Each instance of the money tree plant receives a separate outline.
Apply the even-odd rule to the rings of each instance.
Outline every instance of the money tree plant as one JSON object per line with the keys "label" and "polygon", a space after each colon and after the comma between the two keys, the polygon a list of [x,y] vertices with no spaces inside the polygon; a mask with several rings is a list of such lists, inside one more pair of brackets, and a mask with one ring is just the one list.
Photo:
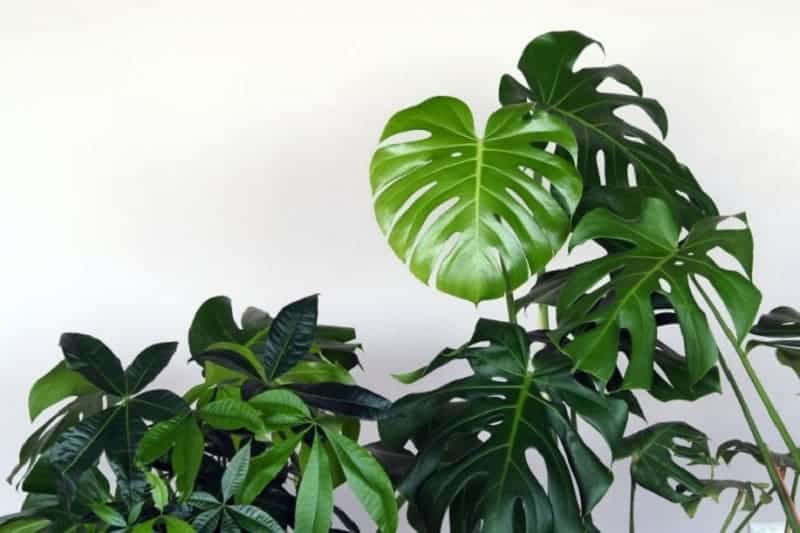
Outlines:
{"label": "money tree plant", "polygon": [[[777,347],[779,360],[798,369],[799,314],[784,307],[764,316],[754,329],[762,296],[753,281],[753,239],[744,214],[723,215],[686,165],[664,144],[669,122],[663,106],[645,94],[640,80],[622,64],[575,67],[580,54],[598,42],[574,30],[542,34],[527,45],[518,62],[519,72],[500,77],[498,108],[479,126],[467,104],[451,96],[436,96],[395,113],[387,122],[370,166],[375,216],[392,249],[417,278],[449,294],[474,303],[505,297],[508,313],[504,321],[480,319],[470,340],[440,353],[424,368],[396,377],[410,384],[457,361],[467,362],[469,374],[433,389],[404,396],[379,423],[383,462],[394,476],[401,501],[408,504],[408,520],[417,531],[438,532],[447,518],[451,532],[490,532],[571,533],[597,530],[591,513],[613,482],[612,472],[583,438],[585,427],[600,435],[615,460],[630,459],[631,487],[630,531],[635,531],[634,496],[638,487],[680,504],[691,515],[704,498],[716,499],[725,489],[735,493],[734,504],[721,529],[733,528],[739,511],[747,513],[736,526],[739,532],[763,504],[777,497],[786,513],[787,531],[800,532],[794,500],[797,483],[787,489],[786,474],[800,465],[800,451],[747,354],[757,346]],[[661,401],[696,401],[722,390],[721,374],[737,400],[754,442],[729,441],[712,454],[706,434],[680,421],[657,423],[631,435],[626,429],[629,415],[645,417],[637,398],[647,394]],[[729,352],[743,367],[786,448],[780,453],[770,451],[730,368]],[[765,466],[768,483],[719,479],[712,468],[740,454],[749,454]],[[594,242],[597,256],[565,268],[547,269],[552,259],[564,248],[569,251]],[[525,329],[521,312],[538,305],[539,325]],[[627,120],[618,111],[636,107],[643,120]],[[523,295],[516,290],[534,278],[532,288]]]}

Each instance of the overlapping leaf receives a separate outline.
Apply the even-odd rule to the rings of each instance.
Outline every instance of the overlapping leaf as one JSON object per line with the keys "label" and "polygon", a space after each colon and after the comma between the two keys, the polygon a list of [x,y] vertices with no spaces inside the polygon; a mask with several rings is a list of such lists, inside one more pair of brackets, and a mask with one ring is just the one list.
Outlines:
{"label": "overlapping leaf", "polygon": [[[569,422],[567,405],[589,423],[611,444],[621,438],[627,415],[625,404],[577,381],[571,374],[569,362],[552,350],[537,359],[535,371],[529,368],[529,341],[524,331],[515,325],[481,319],[469,346],[442,354],[428,367],[431,371],[457,359],[468,359],[474,374],[429,392],[409,395],[398,401],[390,414],[379,423],[384,445],[398,448],[411,439],[420,451],[416,465],[400,485],[400,490],[420,513],[425,526],[432,531],[439,531],[444,514],[450,508],[451,526],[461,531],[583,532],[588,525],[584,519],[607,490],[612,478],[610,471],[583,441]],[[528,461],[528,450],[535,450],[543,459],[549,481],[545,490]],[[456,503],[466,494],[470,505],[459,507]]]}
{"label": "overlapping leaf", "polygon": [[751,333],[759,338],[750,340],[747,345],[748,351],[758,346],[766,346],[774,348],[778,360],[784,365],[792,369],[800,378],[800,312],[790,307],[782,306],[774,309],[761,317],[756,325],[752,328]]}
{"label": "overlapping leaf", "polygon": [[[571,161],[576,149],[575,139],[570,129],[559,119],[528,104],[506,107],[490,115],[483,138],[476,133],[473,116],[466,104],[452,97],[436,97],[396,113],[388,122],[381,137],[381,141],[390,141],[375,152],[370,169],[376,216],[380,227],[395,252],[421,281],[428,284],[437,266],[435,286],[443,291],[475,303],[504,295],[505,285],[496,252],[505,264],[512,290],[543,268],[563,244],[569,231],[571,215],[580,199],[581,179]],[[425,139],[391,143],[391,137],[408,132],[427,132]],[[562,156],[544,150],[548,142],[562,147]],[[549,189],[541,178],[551,183]]]}
{"label": "overlapping leaf", "polygon": [[[544,33],[528,44],[517,64],[526,81],[526,85],[508,75],[504,75],[500,84],[500,100],[505,105],[531,101],[565,120],[574,131],[578,141],[578,168],[585,181],[585,209],[602,205],[610,207],[621,202],[638,204],[644,197],[657,197],[665,201],[677,216],[680,224],[688,228],[702,217],[717,214],[713,201],[700,187],[689,171],[658,138],[620,116],[617,110],[630,105],[645,113],[665,137],[667,130],[667,115],[657,100],[644,97],[641,82],[629,69],[621,65],[582,68],[575,71],[575,62],[586,48],[599,42],[575,31]],[[626,87],[630,94],[601,91],[600,85],[607,80],[612,80]],[[628,178],[631,168],[636,178]]]}
{"label": "overlapping leaf", "polygon": [[[692,294],[692,283],[697,280],[707,280],[719,296],[730,315],[737,335],[741,338],[746,334],[756,314],[761,295],[749,279],[752,267],[752,239],[749,229],[726,229],[718,227],[726,220],[721,217],[708,217],[696,223],[685,239],[679,241],[680,228],[666,203],[654,198],[647,200],[640,219],[626,220],[602,208],[587,214],[575,229],[571,243],[573,247],[590,239],[607,238],[627,245],[623,250],[577,266],[560,292],[558,308],[559,327],[555,336],[578,368],[607,381],[616,369],[622,333],[630,337],[630,358],[622,386],[626,388],[649,388],[652,382],[657,323],[652,299],[660,295],[674,309],[682,335],[691,386],[709,372],[716,362],[718,350],[706,317]],[[709,253],[717,247],[734,258],[747,275],[719,266]],[[742,215],[733,218],[743,223],[747,220]]]}

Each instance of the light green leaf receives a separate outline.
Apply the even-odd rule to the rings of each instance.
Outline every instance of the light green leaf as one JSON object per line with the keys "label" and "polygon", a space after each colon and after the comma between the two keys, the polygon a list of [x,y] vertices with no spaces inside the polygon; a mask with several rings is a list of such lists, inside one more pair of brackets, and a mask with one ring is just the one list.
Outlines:
{"label": "light green leaf", "polygon": [[303,471],[297,498],[295,510],[295,528],[299,531],[311,533],[328,533],[331,523],[333,508],[333,490],[330,470],[327,456],[320,441],[319,436],[315,435],[308,460]]}
{"label": "light green leaf", "polygon": [[165,516],[163,520],[166,525],[167,529],[167,533],[196,533],[193,527],[186,522],[178,518],[171,516]]}
{"label": "light green leaf", "polygon": [[246,504],[252,503],[255,499],[286,465],[291,455],[302,439],[304,433],[290,435],[286,440],[275,443],[261,454],[252,459],[248,475],[240,494],[239,503]]}
{"label": "light green leaf", "polygon": [[218,429],[229,430],[234,430],[244,428],[257,435],[267,432],[261,419],[261,412],[247,403],[240,400],[230,399],[222,399],[210,403],[202,407],[199,411],[200,416],[208,423],[212,426]]}
{"label": "light green leaf", "polygon": [[341,366],[335,363],[324,360],[318,361],[302,361],[282,375],[277,381],[282,384],[287,383],[323,383],[332,382],[346,384],[355,384],[353,377]]}
{"label": "light green leaf", "polygon": [[391,481],[379,464],[369,452],[354,442],[335,431],[330,431],[326,429],[325,433],[345,474],[348,484],[365,509],[383,533],[395,533],[398,525],[397,506]]}
{"label": "light green leaf", "polygon": [[275,389],[263,392],[251,398],[248,403],[262,412],[262,422],[271,429],[295,425],[309,420],[312,415],[302,399],[292,392],[284,389]]}
{"label": "light green leaf", "polygon": [[148,471],[144,473],[150,487],[151,493],[155,508],[162,512],[169,502],[169,492],[165,482],[161,478],[158,474],[153,471]]}
{"label": "light green leaf", "polygon": [[95,503],[90,506],[93,513],[105,523],[112,526],[121,527],[126,527],[126,520],[118,511],[107,505],[99,503]]}
{"label": "light green leaf", "polygon": [[64,399],[71,396],[78,396],[95,393],[99,390],[79,373],[66,367],[66,363],[62,361],[35,382],[29,394],[28,401],[29,413],[31,421],[35,420],[42,411]]}
{"label": "light green leaf", "polygon": [[[581,176],[572,164],[578,149],[572,130],[561,119],[529,104],[506,106],[496,111],[489,117],[483,138],[476,131],[472,114],[465,103],[453,97],[435,97],[399,112],[390,118],[380,139],[387,142],[374,153],[370,169],[376,216],[380,227],[395,252],[421,281],[428,283],[438,262],[435,284],[442,291],[473,302],[496,298],[505,294],[506,287],[496,255],[497,251],[508,269],[511,289],[515,289],[544,268],[563,244],[571,227],[570,218],[580,198],[582,187]],[[392,143],[390,139],[396,135],[410,132],[429,134],[421,140]],[[549,142],[561,148],[556,155],[544,150]],[[431,220],[432,215],[442,208],[443,213]]]}
{"label": "light green leaf", "polygon": [[13,521],[0,526],[0,533],[36,533],[42,531],[50,524],[50,520],[34,518],[27,519],[22,519]]}
{"label": "light green leaf", "polygon": [[179,415],[179,416],[157,423],[150,427],[140,441],[137,451],[137,459],[144,464],[150,464],[166,454],[175,442],[183,428],[187,415]]}
{"label": "light green leaf", "polygon": [[231,497],[239,492],[246,479],[249,467],[250,457],[250,444],[248,443],[237,452],[228,464],[226,469],[222,476],[221,485],[224,503],[229,501]]}
{"label": "light green leaf", "polygon": [[183,421],[178,432],[171,460],[173,470],[177,477],[176,482],[177,491],[185,498],[192,493],[196,479],[202,464],[205,443],[203,434],[194,418],[190,416]]}

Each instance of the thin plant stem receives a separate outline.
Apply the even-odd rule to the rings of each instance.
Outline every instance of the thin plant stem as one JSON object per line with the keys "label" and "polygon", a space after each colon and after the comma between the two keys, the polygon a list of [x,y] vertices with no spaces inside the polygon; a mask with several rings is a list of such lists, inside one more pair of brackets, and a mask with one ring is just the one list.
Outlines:
{"label": "thin plant stem", "polygon": [[[796,502],[796,497],[798,486],[798,481],[800,478],[800,472],[795,471],[791,491],[791,499],[793,503]],[[790,533],[790,529],[788,523],[787,524],[785,529],[785,533]]]}
{"label": "thin plant stem", "polygon": [[774,488],[778,493],[782,505],[788,522],[792,525],[792,530],[796,533],[800,532],[800,522],[798,520],[794,506],[786,492],[782,479],[773,461],[769,450],[755,422],[754,418],[738,384],[733,375],[722,353],[719,353],[719,363],[736,397],[749,428],[756,442],[764,464],[771,480]]}
{"label": "thin plant stem", "polygon": [[[764,504],[764,499],[760,499],[749,513],[747,514],[734,531],[733,533],[741,533],[746,525],[748,524],[761,508]],[[777,490],[773,487],[767,492],[767,496],[771,496]]]}
{"label": "thin plant stem", "polygon": [[549,330],[550,328],[549,310],[547,304],[538,304],[539,318],[539,324],[542,330]]}
{"label": "thin plant stem", "polygon": [[744,495],[744,491],[737,491],[737,495],[725,520],[719,533],[725,533],[732,522],[735,516],[738,511]]}
{"label": "thin plant stem", "polygon": [[735,350],[750,380],[755,388],[771,419],[788,449],[794,463],[800,467],[800,452],[783,420],[771,400],[761,381],[750,362],[748,357],[735,335],[725,322],[719,310],[699,283],[693,278],[694,284],[712,311],[716,319],[730,343]]}
{"label": "thin plant stem", "polygon": [[630,480],[631,486],[630,490],[629,505],[629,533],[635,533],[635,499],[636,483],[631,473]]}

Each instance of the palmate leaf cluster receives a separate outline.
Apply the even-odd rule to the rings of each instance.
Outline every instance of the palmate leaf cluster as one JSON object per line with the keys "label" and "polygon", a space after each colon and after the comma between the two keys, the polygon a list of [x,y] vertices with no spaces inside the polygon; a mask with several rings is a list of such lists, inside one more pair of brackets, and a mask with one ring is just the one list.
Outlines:
{"label": "palmate leaf cluster", "polygon": [[[349,371],[359,365],[354,329],[317,324],[317,296],[311,296],[285,306],[274,318],[254,307],[245,311],[241,325],[234,320],[230,300],[222,296],[209,299],[197,311],[189,332],[190,352],[203,373],[203,381],[180,397],[165,389],[145,389],[170,362],[178,343],[157,344],[142,351],[127,368],[101,341],[87,335],[63,334],[61,343],[65,359],[35,384],[29,398],[32,419],[56,404],[66,403],[27,440],[12,477],[19,477],[28,496],[21,512],[0,519],[0,531],[107,531],[144,533],[153,531],[214,533],[306,531],[310,533],[357,532],[360,528],[334,503],[333,490],[346,483],[381,530],[391,532],[397,528],[397,511],[391,482],[371,453],[358,444],[359,421],[379,419],[391,405],[385,398],[356,385]],[[107,459],[114,479],[108,480],[102,463]]]}

